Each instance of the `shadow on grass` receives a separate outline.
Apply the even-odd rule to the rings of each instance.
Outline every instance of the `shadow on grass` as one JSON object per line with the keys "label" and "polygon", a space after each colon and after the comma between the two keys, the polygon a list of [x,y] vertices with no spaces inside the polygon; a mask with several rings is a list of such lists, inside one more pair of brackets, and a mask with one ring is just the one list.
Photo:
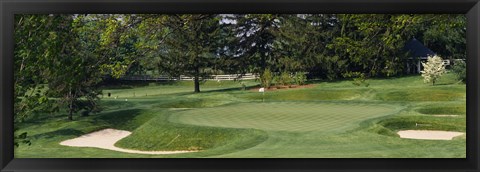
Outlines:
{"label": "shadow on grass", "polygon": [[[192,92],[194,91],[189,92],[173,93],[168,95],[176,95],[180,96],[196,94],[211,93],[219,93],[233,91],[241,91],[242,89],[242,87],[231,87],[229,88],[222,88],[211,90],[202,91],[202,89],[201,87],[200,89],[201,91],[198,93]],[[246,91],[253,88],[260,86],[257,84],[258,85],[249,86],[245,87],[245,91]]]}
{"label": "shadow on grass", "polygon": [[132,89],[137,87],[156,86],[175,86],[182,85],[182,82],[180,81],[165,81],[145,80],[129,81],[127,80],[111,80],[109,81],[104,83],[103,86],[104,87],[110,89]]}
{"label": "shadow on grass", "polygon": [[69,136],[74,135],[72,136],[77,136],[85,134],[85,133],[79,130],[69,128],[67,129],[62,129],[50,132],[39,134],[31,136],[33,140],[34,139],[48,139],[55,138],[61,136]]}
{"label": "shadow on grass", "polygon": [[125,110],[108,112],[104,113],[101,115],[94,117],[93,121],[91,121],[95,124],[102,124],[118,129],[122,129],[131,130],[137,128],[136,124],[133,124],[133,122],[134,118],[141,114],[143,110],[137,109],[128,109],[130,110]]}
{"label": "shadow on grass", "polygon": [[432,86],[439,86],[450,85],[457,84],[454,82],[450,82],[446,83],[437,83],[434,85]]}
{"label": "shadow on grass", "polygon": [[[217,92],[219,93],[231,91],[235,91],[242,90],[242,87],[233,87],[231,88],[218,89],[214,90],[209,90],[201,92],[202,93],[213,93]],[[245,87],[245,91],[259,86],[260,85],[252,85],[254,86],[249,86]]]}
{"label": "shadow on grass", "polygon": [[25,120],[26,121],[21,124],[26,126],[35,125],[41,124],[47,122],[52,119],[62,119],[62,118],[66,120],[68,119],[68,115],[65,113],[57,113],[53,114],[37,114],[33,115]]}

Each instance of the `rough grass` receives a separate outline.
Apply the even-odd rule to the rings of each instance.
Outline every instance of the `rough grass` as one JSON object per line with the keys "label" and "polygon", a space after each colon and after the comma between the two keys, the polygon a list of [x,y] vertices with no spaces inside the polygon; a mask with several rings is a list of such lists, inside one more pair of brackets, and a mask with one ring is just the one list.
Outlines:
{"label": "rough grass", "polygon": [[377,96],[379,100],[390,101],[446,101],[465,100],[465,89],[454,87],[434,87],[430,88],[419,88],[411,89],[413,88],[407,89],[397,89],[392,91],[388,91],[381,93]]}
{"label": "rough grass", "polygon": [[455,104],[451,105],[432,105],[425,107],[424,107],[417,109],[418,112],[423,114],[442,115],[461,115],[465,116],[466,114],[466,104]]}

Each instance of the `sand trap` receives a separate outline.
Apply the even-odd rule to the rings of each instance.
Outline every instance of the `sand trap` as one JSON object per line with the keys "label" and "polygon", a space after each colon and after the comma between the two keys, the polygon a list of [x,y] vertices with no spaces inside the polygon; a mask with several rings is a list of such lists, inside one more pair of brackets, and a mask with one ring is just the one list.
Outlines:
{"label": "sand trap", "polygon": [[173,154],[182,153],[197,152],[195,151],[144,151],[125,149],[114,146],[115,143],[123,138],[129,136],[132,132],[122,130],[110,129],[105,129],[91,133],[72,139],[61,142],[60,145],[75,147],[91,147],[112,150],[122,152],[130,153],[145,154]]}
{"label": "sand trap", "polygon": [[442,131],[424,130],[404,130],[398,132],[401,138],[417,139],[434,140],[451,140],[455,137],[463,135],[465,133],[459,132]]}

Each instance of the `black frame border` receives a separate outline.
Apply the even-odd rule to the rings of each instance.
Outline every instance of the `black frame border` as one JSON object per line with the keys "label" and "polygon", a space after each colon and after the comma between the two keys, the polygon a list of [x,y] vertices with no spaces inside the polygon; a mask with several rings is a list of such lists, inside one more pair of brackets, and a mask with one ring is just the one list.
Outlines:
{"label": "black frame border", "polygon": [[[0,5],[0,47],[0,135],[0,171],[148,171],[251,171],[386,171],[479,171],[480,158],[479,140],[480,122],[478,105],[480,96],[479,88],[480,44],[480,5],[479,0],[440,0],[434,1],[422,0],[257,0],[110,0],[1,0]],[[396,158],[382,159],[377,158],[365,159],[312,159],[308,158],[296,159],[287,159],[283,158],[273,159],[189,159],[81,159],[77,158],[69,159],[35,159],[31,158],[15,159],[13,153],[13,50],[14,46],[13,31],[13,14],[28,14],[69,13],[424,13],[451,13],[466,14],[467,18],[467,151],[467,159],[400,159]]]}

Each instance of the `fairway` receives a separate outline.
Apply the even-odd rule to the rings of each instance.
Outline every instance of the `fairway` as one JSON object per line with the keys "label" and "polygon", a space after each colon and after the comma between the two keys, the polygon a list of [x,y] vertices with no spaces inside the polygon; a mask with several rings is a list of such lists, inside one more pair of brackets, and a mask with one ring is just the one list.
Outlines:
{"label": "fairway", "polygon": [[180,112],[170,116],[169,121],[174,122],[204,126],[222,127],[231,128],[250,128],[268,131],[278,131],[301,132],[309,131],[326,132],[343,132],[356,127],[362,121],[391,114],[399,109],[392,106],[372,104],[348,103],[333,103],[299,102],[283,102],[263,103],[244,103],[219,107],[194,109]]}

